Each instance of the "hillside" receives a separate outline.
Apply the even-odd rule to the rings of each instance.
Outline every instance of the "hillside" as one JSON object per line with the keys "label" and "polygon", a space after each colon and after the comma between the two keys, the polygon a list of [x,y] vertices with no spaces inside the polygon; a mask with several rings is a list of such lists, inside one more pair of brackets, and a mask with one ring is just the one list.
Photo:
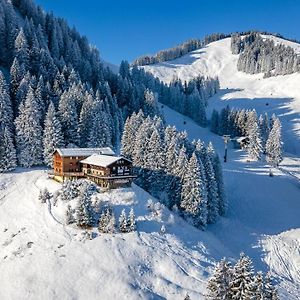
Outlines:
{"label": "hillside", "polygon": [[[90,240],[85,238],[82,231],[71,226],[65,226],[61,203],[56,206],[43,204],[38,201],[38,191],[46,186],[53,192],[58,189],[60,185],[48,179],[45,171],[40,169],[27,170],[19,169],[15,172],[0,176],[0,197],[1,201],[0,222],[1,255],[3,259],[0,268],[1,273],[7,274],[3,280],[2,297],[7,294],[12,298],[36,299],[57,297],[83,299],[96,299],[100,292],[102,299],[111,299],[112,295],[121,299],[171,299],[182,299],[188,291],[192,299],[203,299],[206,283],[215,262],[225,256],[233,260],[237,259],[240,251],[244,251],[253,258],[256,269],[265,271],[269,268],[278,281],[283,299],[296,299],[300,292],[298,249],[300,240],[298,212],[300,208],[299,196],[299,184],[289,175],[278,171],[273,179],[268,176],[268,169],[264,164],[247,162],[243,151],[230,149],[229,155],[230,160],[224,167],[225,184],[229,202],[228,215],[203,231],[196,229],[166,209],[162,208],[162,216],[154,215],[146,208],[148,199],[153,198],[136,186],[131,189],[123,189],[97,195],[100,201],[109,202],[119,211],[124,207],[128,210],[132,205],[136,211],[138,232],[126,234],[100,234],[94,229],[94,238]],[[205,142],[212,140],[219,152],[223,152],[223,143],[221,138],[198,126],[185,117],[186,125],[182,122],[183,116],[165,107],[164,112],[168,122],[188,131],[190,138],[201,137]],[[166,234],[160,234],[160,228],[163,223],[166,227]],[[299,166],[295,169],[300,173]],[[282,164],[289,164],[288,160]]]}
{"label": "hillside", "polygon": [[[0,264],[1,282],[0,299],[182,299],[188,294],[192,300],[205,299],[206,285],[216,263],[226,256],[234,264],[242,251],[251,257],[256,270],[269,271],[275,279],[281,299],[297,300],[300,294],[299,257],[300,235],[299,202],[300,172],[300,100],[299,73],[263,79],[263,74],[250,75],[237,71],[238,56],[231,53],[229,37],[205,45],[205,47],[174,60],[142,68],[122,60],[119,68],[100,59],[98,50],[65,21],[45,12],[30,0],[0,0]],[[284,156],[279,168],[274,169],[274,177],[269,176],[269,166],[263,161],[251,161],[245,151],[235,149],[229,144],[229,161],[220,163],[224,149],[223,139],[205,127],[213,109],[220,110],[229,104],[233,108],[255,108],[258,113],[278,114],[283,126]],[[62,186],[48,176],[48,169],[53,167],[53,150],[63,147],[110,147],[130,159],[137,178],[132,187],[108,190],[78,181],[71,181],[64,185],[65,193],[61,192]],[[121,183],[128,170],[119,165],[110,167],[117,172],[92,173]],[[300,45],[276,37],[264,34],[263,39],[272,39],[276,43],[292,47],[299,55]],[[82,170],[76,155],[76,163],[70,158],[70,172],[79,174]],[[182,46],[184,53],[199,46],[198,41],[190,41]],[[115,221],[123,212],[123,208],[132,218]],[[53,196],[41,203],[47,187]],[[277,149],[280,149],[280,126],[277,126]],[[159,81],[170,82],[177,78],[183,80],[168,86]],[[161,103],[173,104],[181,114]],[[69,172],[55,165],[55,172]],[[133,207],[138,227],[132,226],[134,218]],[[258,125],[256,116],[249,125]],[[239,272],[235,271],[230,280],[235,280]],[[272,128],[281,122],[274,118]],[[196,77],[193,82],[181,84]],[[84,186],[74,188],[78,182]],[[296,54],[291,57],[298,63]],[[173,57],[178,57],[177,47]],[[103,233],[107,225],[109,233]]]}
{"label": "hillside", "polygon": [[[268,112],[269,115],[276,114],[279,116],[283,126],[284,135],[285,151],[295,155],[300,155],[299,139],[300,139],[300,122],[299,118],[300,108],[300,87],[298,83],[300,80],[300,73],[288,75],[268,78],[263,78],[263,74],[250,75],[237,71],[237,65],[238,55],[232,55],[230,48],[230,37],[210,44],[204,48],[194,51],[178,59],[151,66],[145,66],[144,69],[151,72],[155,76],[168,83],[176,78],[187,81],[199,75],[214,77],[218,76],[220,83],[221,90],[218,94],[209,100],[208,113],[208,118],[214,108],[219,110],[229,104],[233,108],[255,108],[258,113]],[[265,36],[265,38],[270,38],[279,43],[283,43],[294,48],[299,53],[299,44],[291,42],[272,36]]]}

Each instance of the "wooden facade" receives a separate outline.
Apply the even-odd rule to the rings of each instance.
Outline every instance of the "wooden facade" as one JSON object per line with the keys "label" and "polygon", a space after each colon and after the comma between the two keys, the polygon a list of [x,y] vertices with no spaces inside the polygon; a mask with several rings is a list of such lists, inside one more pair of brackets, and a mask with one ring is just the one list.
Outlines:
{"label": "wooden facade", "polygon": [[93,159],[88,158],[82,161],[82,171],[85,177],[94,182],[98,185],[102,187],[111,189],[112,188],[126,187],[130,187],[132,182],[134,178],[136,178],[135,174],[133,173],[132,162],[127,159],[123,157],[115,157],[112,163],[110,163],[107,165],[96,162],[93,163]]}
{"label": "wooden facade", "polygon": [[[73,179],[86,178],[105,188],[114,188],[130,186],[134,178],[136,177],[133,173],[132,162],[124,157],[118,157],[111,155],[96,154],[90,155],[82,155],[85,154],[90,154],[91,151],[77,151],[73,149],[64,151],[58,148],[53,155],[53,176],[55,180],[62,182],[68,179]],[[112,153],[108,151],[107,153]]]}

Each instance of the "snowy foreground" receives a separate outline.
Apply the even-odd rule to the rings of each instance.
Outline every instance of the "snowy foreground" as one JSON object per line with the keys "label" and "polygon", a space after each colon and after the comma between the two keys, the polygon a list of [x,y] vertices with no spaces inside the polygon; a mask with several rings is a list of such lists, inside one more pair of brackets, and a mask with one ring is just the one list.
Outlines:
{"label": "snowy foreground", "polygon": [[[160,213],[154,215],[147,207],[147,201],[152,197],[135,185],[130,189],[121,189],[96,195],[100,200],[111,203],[118,215],[122,208],[134,207],[137,218],[138,232],[123,234],[100,234],[94,228],[94,237],[91,241],[84,236],[83,231],[71,226],[65,226],[61,203],[53,204],[41,204],[38,199],[39,190],[47,186],[52,193],[60,188],[59,184],[47,178],[46,171],[41,169],[19,169],[13,173],[0,175],[0,250],[2,282],[0,299],[100,299],[141,299],[183,299],[187,291],[192,299],[203,299],[207,280],[211,273],[215,262],[225,256],[232,260],[237,259],[241,250],[253,258],[256,270],[266,271],[269,267],[278,281],[280,294],[286,299],[297,299],[300,294],[299,256],[300,234],[299,202],[300,184],[288,171],[300,172],[299,166],[292,165],[289,158],[283,162],[284,173],[278,170],[273,178],[268,177],[268,168],[260,163],[248,163],[242,151],[230,149],[230,161],[224,167],[224,174],[229,203],[228,215],[216,224],[209,226],[205,232],[192,227],[166,209],[162,209]],[[205,141],[212,140],[219,152],[224,148],[221,138],[198,126],[186,118],[187,125],[183,125],[182,116],[167,108],[163,108],[168,122],[188,131],[191,138],[202,137]],[[161,235],[160,230],[162,223],[166,228],[166,233]]]}

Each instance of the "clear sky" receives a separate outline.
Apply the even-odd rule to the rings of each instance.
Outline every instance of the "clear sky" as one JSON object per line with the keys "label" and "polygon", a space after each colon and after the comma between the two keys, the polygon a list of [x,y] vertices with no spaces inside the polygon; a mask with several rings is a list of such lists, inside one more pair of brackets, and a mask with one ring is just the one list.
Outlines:
{"label": "clear sky", "polygon": [[243,31],[251,29],[257,29],[280,33],[286,37],[300,39],[300,0],[180,0],[142,0],[138,1],[133,0],[34,0],[47,11],[53,11],[55,15],[66,19],[71,26],[75,26],[80,33],[87,36],[90,42],[98,48],[103,59],[112,63],[119,64],[122,59],[126,59],[130,62],[137,57],[146,54],[152,54],[160,50],[174,46],[190,38],[201,38],[207,34],[217,32],[229,33],[235,31]]}

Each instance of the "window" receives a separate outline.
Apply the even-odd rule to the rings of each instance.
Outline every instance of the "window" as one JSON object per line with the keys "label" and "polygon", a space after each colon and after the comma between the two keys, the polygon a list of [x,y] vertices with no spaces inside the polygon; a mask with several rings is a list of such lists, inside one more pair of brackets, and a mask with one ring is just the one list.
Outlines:
{"label": "window", "polygon": [[72,160],[73,158],[71,155],[70,159]]}

